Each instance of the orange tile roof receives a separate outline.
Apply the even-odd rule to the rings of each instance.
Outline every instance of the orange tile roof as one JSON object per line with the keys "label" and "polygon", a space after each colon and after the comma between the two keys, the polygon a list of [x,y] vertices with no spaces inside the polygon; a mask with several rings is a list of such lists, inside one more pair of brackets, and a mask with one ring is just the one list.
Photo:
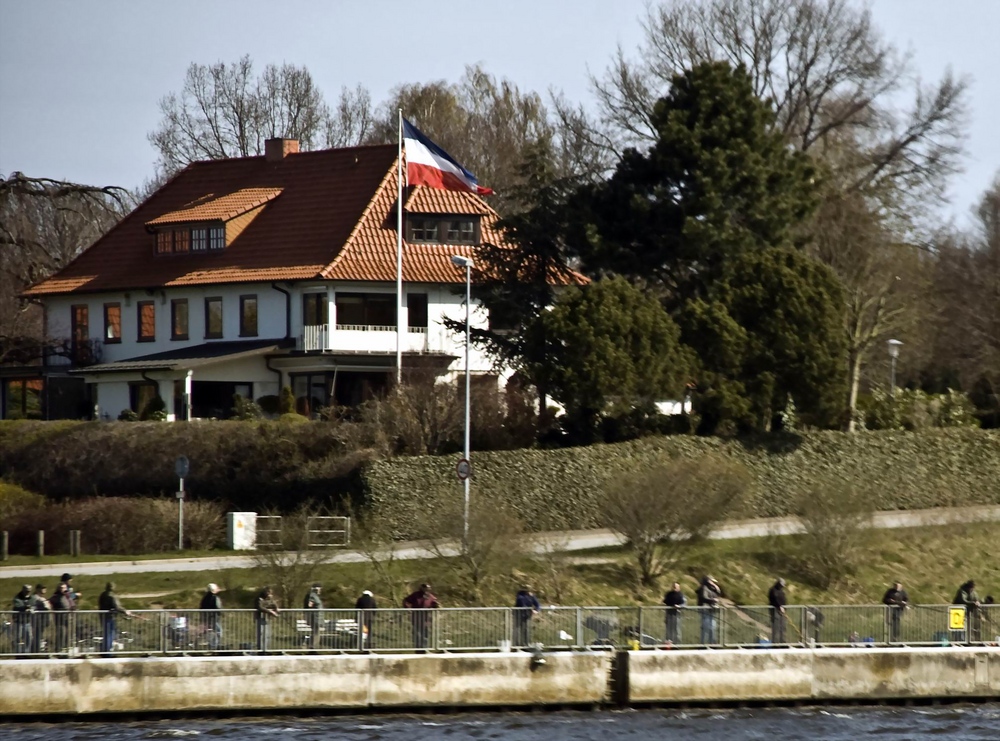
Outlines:
{"label": "orange tile roof", "polygon": [[146,226],[150,226],[207,221],[227,221],[246,213],[272,200],[282,192],[282,188],[245,188],[219,197],[209,194],[198,199],[178,210],[172,211],[146,222]]}
{"label": "orange tile roof", "polygon": [[[28,296],[227,283],[319,279],[394,282],[396,277],[396,241],[397,149],[394,144],[288,154],[282,161],[269,162],[263,156],[195,163],[185,168],[64,269],[26,290]],[[155,256],[152,236],[146,225],[170,223],[183,213],[186,222],[192,213],[233,214],[237,208],[243,213],[266,204],[223,251]],[[482,241],[503,245],[503,239],[495,225],[498,215],[484,200],[472,194],[413,187],[404,197],[404,205],[413,207],[415,213],[482,214]],[[473,246],[404,244],[403,279],[408,282],[462,283],[464,274],[450,262],[453,254],[475,257]],[[587,281],[574,273],[568,282]]]}

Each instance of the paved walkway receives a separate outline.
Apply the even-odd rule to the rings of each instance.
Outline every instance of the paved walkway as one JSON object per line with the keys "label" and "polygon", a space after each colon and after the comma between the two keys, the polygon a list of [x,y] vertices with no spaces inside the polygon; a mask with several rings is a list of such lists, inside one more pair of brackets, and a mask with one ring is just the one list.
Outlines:
{"label": "paved walkway", "polygon": [[[65,572],[81,575],[98,575],[157,572],[193,572],[254,568],[253,556],[229,556],[131,561],[81,562],[0,567],[0,579],[45,577],[58,576]],[[871,527],[879,529],[888,529],[960,523],[1000,521],[1000,506],[971,507],[879,512],[874,515]],[[609,530],[590,530],[549,532],[528,536],[528,549],[536,553],[580,551],[622,545],[622,537]],[[802,527],[794,516],[725,522],[709,534],[710,539],[728,539],[802,533]],[[445,548],[442,554],[433,553],[424,541],[398,543],[394,557],[400,560],[422,559],[439,555],[453,555],[457,553],[457,543]],[[330,563],[359,563],[367,560],[367,556],[359,551],[347,550],[333,554]]]}

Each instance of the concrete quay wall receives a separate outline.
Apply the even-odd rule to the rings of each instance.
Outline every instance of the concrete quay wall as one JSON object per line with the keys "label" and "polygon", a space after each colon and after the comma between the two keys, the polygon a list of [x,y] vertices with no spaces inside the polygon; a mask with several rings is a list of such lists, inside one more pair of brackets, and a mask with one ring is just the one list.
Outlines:
{"label": "concrete quay wall", "polygon": [[473,707],[560,704],[598,704],[607,700],[612,653],[558,653],[547,656],[545,664],[533,668],[529,654],[338,655],[334,656],[197,657],[8,660],[0,662],[0,716],[105,713],[180,712],[206,710],[253,710],[404,708],[427,706]]}
{"label": "concrete quay wall", "polygon": [[687,703],[823,701],[868,701],[906,699],[1000,698],[1000,648],[990,647],[951,648],[855,648],[758,650],[644,651],[628,652],[627,665],[628,703]]}
{"label": "concrete quay wall", "polygon": [[1000,648],[980,648],[735,650],[596,652],[558,652],[546,654],[546,664],[535,666],[527,653],[230,657],[165,657],[97,659],[33,659],[0,661],[0,716],[207,711],[398,708],[631,704],[869,701],[904,699],[1000,698]]}

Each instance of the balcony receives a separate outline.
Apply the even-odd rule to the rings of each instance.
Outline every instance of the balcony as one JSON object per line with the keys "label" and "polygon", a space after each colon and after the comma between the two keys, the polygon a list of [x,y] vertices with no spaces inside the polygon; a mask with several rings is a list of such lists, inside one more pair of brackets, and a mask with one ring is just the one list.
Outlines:
{"label": "balcony", "polygon": [[[306,352],[316,352],[393,353],[396,349],[396,327],[384,325],[349,325],[339,324],[332,328],[327,324],[320,325],[304,325],[300,340],[299,350]],[[428,352],[427,331],[426,327],[409,327],[403,340],[403,352]]]}

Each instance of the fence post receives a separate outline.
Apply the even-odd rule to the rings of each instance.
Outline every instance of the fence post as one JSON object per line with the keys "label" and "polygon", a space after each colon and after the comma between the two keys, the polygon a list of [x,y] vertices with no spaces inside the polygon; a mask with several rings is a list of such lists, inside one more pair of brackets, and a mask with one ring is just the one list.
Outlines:
{"label": "fence post", "polygon": [[9,542],[9,532],[5,530],[0,532],[0,561],[4,561],[8,560]]}
{"label": "fence post", "polygon": [[583,639],[583,629],[582,608],[577,607],[575,608],[576,614],[576,642],[577,646],[582,648],[584,646]]}
{"label": "fence post", "polygon": [[80,555],[81,545],[80,547],[81,539],[81,530],[71,530],[69,534],[70,538],[70,555],[75,557]]}
{"label": "fence post", "polygon": [[37,540],[36,555],[39,557],[43,557],[45,553],[45,530],[37,530]]}

